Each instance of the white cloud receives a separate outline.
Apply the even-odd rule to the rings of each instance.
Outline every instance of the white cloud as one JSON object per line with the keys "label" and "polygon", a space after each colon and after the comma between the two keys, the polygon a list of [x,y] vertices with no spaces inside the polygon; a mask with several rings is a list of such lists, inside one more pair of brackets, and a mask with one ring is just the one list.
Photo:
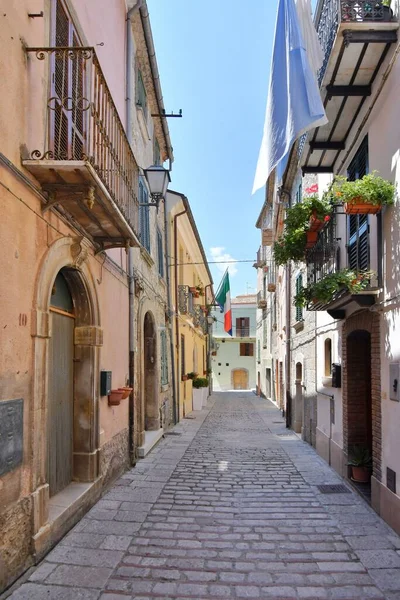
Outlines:
{"label": "white cloud", "polygon": [[235,264],[227,261],[236,261],[229,253],[225,252],[225,247],[211,247],[210,250],[211,257],[210,261],[219,261],[214,265],[210,265],[216,267],[221,273],[225,272],[228,267],[229,269],[229,275],[233,277],[237,274],[238,270]]}

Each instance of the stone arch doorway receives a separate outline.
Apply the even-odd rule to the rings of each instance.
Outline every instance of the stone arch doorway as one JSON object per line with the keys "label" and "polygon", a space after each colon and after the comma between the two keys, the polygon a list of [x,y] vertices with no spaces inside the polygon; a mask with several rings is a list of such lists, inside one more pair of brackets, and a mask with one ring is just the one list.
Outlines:
{"label": "stone arch doorway", "polygon": [[232,369],[232,384],[234,390],[245,390],[249,389],[249,374],[247,369]]}
{"label": "stone arch doorway", "polygon": [[145,431],[157,431],[160,427],[160,419],[158,401],[158,387],[157,358],[157,341],[155,323],[154,318],[151,312],[146,312],[144,319],[143,335],[144,337],[144,427]]}
{"label": "stone arch doorway", "polygon": [[363,330],[355,330],[348,335],[346,343],[347,347],[347,448],[347,455],[351,454],[351,450],[353,446],[363,446],[369,449],[372,457],[373,447],[372,414],[372,389],[371,374],[372,370],[371,357],[371,336],[370,332]]}
{"label": "stone arch doorway", "polygon": [[[70,473],[61,486],[67,481],[94,482],[99,474],[98,390],[99,382],[99,348],[102,344],[102,331],[100,325],[99,309],[94,281],[88,265],[89,245],[83,238],[60,238],[53,243],[43,257],[36,284],[32,315],[32,333],[34,357],[33,370],[32,405],[32,461],[33,509],[37,516],[34,527],[34,535],[48,522],[48,503],[50,492],[48,466],[49,442],[49,430],[48,419],[50,415],[51,371],[55,368],[52,345],[57,341],[52,339],[54,324],[57,336],[58,323],[54,323],[52,308],[57,308],[53,292],[57,276],[61,273],[66,288],[65,293],[72,300],[73,326],[73,394],[72,421],[73,435],[71,443]],[[40,546],[40,535],[35,542]]]}

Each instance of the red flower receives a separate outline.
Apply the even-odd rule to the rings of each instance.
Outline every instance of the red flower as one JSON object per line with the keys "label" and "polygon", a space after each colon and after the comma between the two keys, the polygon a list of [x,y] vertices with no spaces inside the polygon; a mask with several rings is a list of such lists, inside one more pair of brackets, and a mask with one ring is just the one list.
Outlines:
{"label": "red flower", "polygon": [[331,217],[328,215],[327,214],[324,218],[324,222],[329,222]]}

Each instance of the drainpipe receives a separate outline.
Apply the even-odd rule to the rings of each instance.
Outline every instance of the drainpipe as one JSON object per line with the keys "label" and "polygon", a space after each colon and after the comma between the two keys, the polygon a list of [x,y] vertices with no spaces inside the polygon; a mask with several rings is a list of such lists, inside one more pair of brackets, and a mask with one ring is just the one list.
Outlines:
{"label": "drainpipe", "polygon": [[[164,203],[164,220],[166,257],[167,255],[166,264],[166,274],[167,292],[168,312],[172,325],[172,317],[173,313],[172,306],[172,299],[170,281],[170,275],[169,271],[170,265],[168,261],[168,256],[170,256],[169,247],[169,223],[167,207],[167,200]],[[176,374],[174,366],[175,362],[174,347],[173,336],[171,327],[170,336],[170,347],[171,367],[172,382],[173,404],[173,412],[174,424],[177,424],[179,420],[179,412],[177,409],[177,387]]]}
{"label": "drainpipe", "polygon": [[[131,19],[133,15],[140,7],[142,0],[137,0],[136,4],[128,11],[126,21],[126,133],[130,145],[132,148],[132,123],[131,100],[132,78],[131,76],[133,64],[133,43],[131,25]],[[134,388],[134,354],[135,350],[134,307],[135,292],[134,287],[134,271],[133,248],[129,246],[127,259],[128,267],[129,305],[129,387]],[[134,432],[135,419],[134,400],[134,391],[132,391],[129,397],[129,449],[130,463],[133,467],[136,463]]]}
{"label": "drainpipe", "polygon": [[286,273],[287,273],[286,298],[286,427],[290,428],[292,424],[293,403],[291,401],[291,263],[289,262]]}
{"label": "drainpipe", "polygon": [[[179,326],[178,303],[178,247],[177,224],[177,219],[181,216],[187,213],[187,208],[183,208],[185,209],[174,216],[174,265],[175,287],[175,311],[176,333],[176,355],[177,357],[176,372],[178,375],[179,371],[180,356],[179,349]],[[180,410],[180,392],[179,377],[177,377],[177,388],[176,407],[177,419],[179,422]]]}

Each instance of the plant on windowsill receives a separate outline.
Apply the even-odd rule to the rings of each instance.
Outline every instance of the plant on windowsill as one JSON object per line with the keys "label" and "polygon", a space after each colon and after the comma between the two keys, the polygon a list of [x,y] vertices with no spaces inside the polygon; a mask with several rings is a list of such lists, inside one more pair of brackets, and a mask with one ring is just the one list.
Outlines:
{"label": "plant on windowsill", "polygon": [[194,380],[198,375],[198,373],[194,372],[190,372],[188,373],[187,374],[187,379]]}
{"label": "plant on windowsill", "polygon": [[372,271],[356,272],[355,270],[347,269],[343,269],[327,275],[317,282],[308,286],[303,286],[294,297],[294,305],[297,307],[306,307],[311,304],[315,304],[320,303],[325,304],[329,303],[338,292],[344,289],[353,294],[357,294],[366,289],[369,285],[370,281],[376,274]]}
{"label": "plant on windowsill", "polygon": [[330,196],[324,196],[321,200],[318,195],[314,195],[297,204],[287,210],[285,221],[285,230],[283,234],[274,244],[274,256],[276,264],[283,265],[292,260],[296,262],[304,260],[306,249],[314,246],[317,240],[319,232],[330,218],[332,210],[332,205],[330,201]]}
{"label": "plant on windowsill", "polygon": [[336,202],[343,203],[345,214],[377,214],[384,205],[393,205],[396,197],[396,186],[392,183],[377,175],[376,170],[360,179],[353,181],[349,181],[344,177],[336,177],[333,185],[331,191]]}
{"label": "plant on windowsill", "polygon": [[363,446],[353,446],[350,451],[349,461],[347,464],[352,467],[352,475],[351,479],[356,482],[364,483],[368,483],[370,479],[371,475],[372,458],[369,449]]}

